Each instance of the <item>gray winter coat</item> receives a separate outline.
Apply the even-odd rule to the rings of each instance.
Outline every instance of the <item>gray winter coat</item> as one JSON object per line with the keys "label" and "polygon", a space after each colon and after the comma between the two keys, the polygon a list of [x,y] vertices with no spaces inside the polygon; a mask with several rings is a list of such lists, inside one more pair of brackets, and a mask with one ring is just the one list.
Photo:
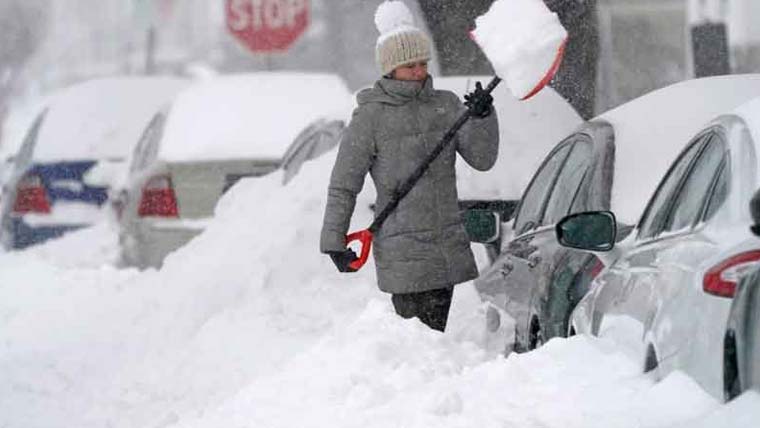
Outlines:
{"label": "gray winter coat", "polygon": [[[358,106],[343,136],[331,177],[320,245],[321,252],[345,250],[345,239],[358,192],[362,189],[367,171],[372,176],[377,193],[376,212],[380,212],[400,185],[423,161],[465,108],[453,92],[434,90],[429,76],[424,84],[383,78],[370,89],[363,90],[357,95]],[[379,288],[388,293],[412,293],[447,287],[475,278],[477,270],[458,206],[455,172],[456,151],[474,168],[484,171],[490,169],[496,161],[498,149],[498,124],[495,113],[484,119],[472,119],[458,132],[457,137],[443,152],[387,219],[373,241],[373,245]]]}

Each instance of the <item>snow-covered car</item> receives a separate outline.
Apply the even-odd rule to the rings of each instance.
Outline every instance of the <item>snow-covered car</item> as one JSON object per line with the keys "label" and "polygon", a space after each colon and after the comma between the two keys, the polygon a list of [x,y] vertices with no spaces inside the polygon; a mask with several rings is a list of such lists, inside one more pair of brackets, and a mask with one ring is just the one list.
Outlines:
{"label": "snow-covered car", "polygon": [[[572,313],[569,331],[610,338],[641,363],[643,371],[654,371],[659,378],[679,369],[694,378],[705,390],[718,399],[723,398],[723,340],[729,308],[739,274],[760,261],[760,252],[737,252],[735,246],[746,240],[748,228],[752,223],[747,207],[753,191],[760,186],[760,133],[760,98],[736,108],[726,106],[742,97],[760,95],[760,74],[706,79],[703,83],[712,88],[711,95],[688,100],[692,104],[724,105],[725,110],[691,136],[680,140],[688,143],[671,165],[647,204],[646,209],[627,238],[616,242],[615,235],[620,228],[615,221],[627,218],[624,210],[580,213],[564,218],[557,227],[557,238],[563,245],[594,252],[607,266],[594,281],[589,292]],[[652,174],[652,165],[661,154],[658,148],[645,163],[635,164],[639,182]],[[688,107],[672,103],[661,107],[669,110]]]}
{"label": "snow-covered car", "polygon": [[261,176],[276,170],[283,164],[296,166],[302,161],[329,150],[335,144],[353,105],[352,96],[342,80],[335,75],[304,73],[252,73],[219,77],[196,83],[180,93],[169,107],[156,114],[135,147],[128,171],[114,191],[112,204],[117,220],[122,265],[144,268],[160,266],[167,255],[203,231],[209,219],[213,217],[216,204],[223,193],[242,178]]}
{"label": "snow-covered car", "polygon": [[[666,171],[685,143],[706,122],[721,112],[729,110],[760,93],[760,75],[687,81],[655,91],[592,119],[561,140],[546,157],[524,194],[514,220],[502,235],[501,254],[488,270],[482,272],[474,285],[494,306],[488,327],[494,332],[499,325],[505,311],[516,323],[513,350],[521,351],[534,348],[550,338],[566,336],[570,312],[587,292],[592,280],[603,268],[601,261],[594,255],[562,247],[555,238],[555,225],[568,214],[599,210],[614,210],[620,222],[618,239],[625,237],[645,208],[647,199],[657,189],[657,181]],[[507,337],[504,345],[508,352],[510,343]]]}
{"label": "snow-covered car", "polygon": [[114,77],[87,81],[61,90],[47,99],[41,112],[29,129],[13,160],[13,166],[3,187],[2,204],[2,240],[6,247],[20,249],[94,223],[103,217],[101,208],[107,199],[110,180],[124,164],[140,134],[155,113],[186,85],[187,80],[167,77]]}

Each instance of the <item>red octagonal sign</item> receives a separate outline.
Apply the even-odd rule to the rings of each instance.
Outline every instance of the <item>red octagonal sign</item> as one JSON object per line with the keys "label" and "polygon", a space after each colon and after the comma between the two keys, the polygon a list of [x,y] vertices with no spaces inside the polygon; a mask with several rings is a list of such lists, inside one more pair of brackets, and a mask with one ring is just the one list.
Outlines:
{"label": "red octagonal sign", "polygon": [[310,10],[309,0],[226,0],[226,17],[227,27],[232,34],[249,49],[254,52],[266,52],[287,50],[309,26]]}

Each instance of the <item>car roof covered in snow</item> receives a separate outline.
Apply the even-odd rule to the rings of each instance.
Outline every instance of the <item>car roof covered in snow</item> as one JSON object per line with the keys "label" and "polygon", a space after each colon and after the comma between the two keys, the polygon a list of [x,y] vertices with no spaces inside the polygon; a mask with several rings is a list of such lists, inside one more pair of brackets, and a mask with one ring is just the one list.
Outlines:
{"label": "car roof covered in snow", "polygon": [[161,107],[169,103],[174,95],[187,85],[187,80],[167,77],[112,77],[91,80],[71,86],[52,95],[46,103],[47,111],[44,121],[40,128],[32,159],[37,162],[79,160],[126,159],[152,117]]}
{"label": "car roof covered in snow", "polygon": [[[513,96],[505,85],[500,85],[493,91],[494,103],[498,117],[500,138],[498,159],[493,168],[486,172],[476,171],[460,160],[457,166],[457,185],[460,199],[519,199],[535,171],[540,165],[543,159],[556,144],[581,124],[582,120],[570,104],[551,88],[546,88],[529,100],[520,101]],[[443,89],[452,91],[461,97],[474,89],[475,82],[480,81],[485,86],[493,76],[454,76],[434,78],[435,89]]]}
{"label": "car roof covered in snow", "polygon": [[165,127],[158,156],[162,161],[179,162],[248,158],[277,159],[281,158],[296,136],[310,123],[321,118],[327,119],[346,120],[353,106],[352,94],[337,75],[328,74],[281,72],[261,72],[235,75],[221,76],[196,83],[180,93],[172,104]]}
{"label": "car roof covered in snow", "polygon": [[611,208],[619,220],[627,224],[635,224],[642,214],[648,201],[671,164],[690,140],[714,118],[725,113],[729,113],[743,103],[760,95],[760,74],[723,76],[689,80],[654,91],[609,111],[594,119],[606,121],[613,126],[615,137],[615,167],[611,203]]}
{"label": "car roof covered in snow", "polygon": [[734,112],[734,114],[742,118],[747,125],[755,144],[760,144],[760,97],[757,97],[737,108]]}

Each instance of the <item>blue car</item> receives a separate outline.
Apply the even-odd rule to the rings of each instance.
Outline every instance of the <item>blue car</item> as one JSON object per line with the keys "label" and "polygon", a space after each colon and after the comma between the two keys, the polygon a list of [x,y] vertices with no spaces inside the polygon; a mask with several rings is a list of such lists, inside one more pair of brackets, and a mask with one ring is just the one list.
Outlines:
{"label": "blue car", "polygon": [[49,98],[44,110],[33,123],[13,161],[13,171],[3,188],[2,203],[2,243],[8,249],[22,249],[90,225],[104,218],[105,212],[104,205],[107,201],[111,184],[118,179],[128,156],[154,114],[171,100],[186,84],[184,80],[173,78],[121,77],[91,80],[68,88]]}

